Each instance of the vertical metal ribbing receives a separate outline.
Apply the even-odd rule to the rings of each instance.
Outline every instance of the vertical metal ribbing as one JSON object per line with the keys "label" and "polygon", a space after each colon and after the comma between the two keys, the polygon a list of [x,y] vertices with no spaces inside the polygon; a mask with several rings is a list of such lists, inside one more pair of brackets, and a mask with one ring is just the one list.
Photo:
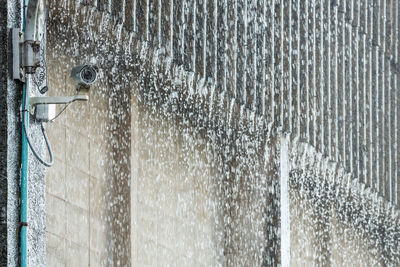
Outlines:
{"label": "vertical metal ribbing", "polygon": [[382,84],[383,88],[382,93],[382,125],[382,148],[381,146],[383,157],[382,172],[383,192],[382,192],[386,199],[390,201],[390,150],[389,146],[391,138],[389,134],[390,114],[389,89],[390,83],[388,83],[388,61],[386,57],[388,50],[390,50],[390,46],[387,45],[387,12],[386,0],[382,2],[381,19],[381,45],[382,53],[381,57],[382,63]]}
{"label": "vertical metal ribbing", "polygon": [[321,0],[321,33],[321,55],[322,65],[321,72],[322,76],[321,83],[322,107],[321,113],[322,113],[321,117],[322,121],[321,126],[324,130],[324,132],[321,132],[322,153],[330,157],[331,155],[331,151],[330,147],[331,141],[331,125],[330,121],[331,103],[331,94],[330,96],[331,85],[330,70],[331,72],[330,45],[330,5],[329,1]]}
{"label": "vertical metal ribbing", "polygon": [[345,27],[344,6],[343,1],[340,1],[340,5],[338,7],[338,55],[337,53],[338,59],[337,67],[338,79],[338,86],[337,105],[338,111],[337,122],[338,148],[338,157],[337,161],[345,165],[345,158],[344,156],[346,152],[345,137],[346,128],[344,123],[345,117],[345,72],[346,74],[345,63],[346,56],[345,49]]}
{"label": "vertical metal ribbing", "polygon": [[[312,12],[309,11],[312,7],[312,4],[308,1],[307,1],[305,17],[306,16],[305,24],[306,22],[306,55],[305,60],[306,58],[305,79],[306,101],[306,117],[305,119],[307,124],[306,129],[306,139],[308,143],[312,144],[310,130],[312,126],[311,115],[311,100],[310,100],[312,95],[311,88],[312,83],[310,81],[310,77],[312,77],[312,73],[311,75],[309,71],[313,69],[310,66],[310,55],[312,52],[312,34],[311,36],[312,30],[312,18],[310,18],[310,12],[312,16]],[[311,28],[310,26],[311,23]]]}
{"label": "vertical metal ribbing", "polygon": [[[366,72],[366,82],[367,88],[366,93],[367,105],[366,103],[368,116],[367,121],[367,142],[368,160],[368,172],[366,176],[368,180],[366,184],[372,188],[373,178],[374,173],[373,152],[373,104],[372,99],[373,85],[372,81],[373,73],[373,68],[372,64],[373,60],[373,53],[372,44],[369,38],[366,42],[366,63],[367,67]],[[367,9],[367,36],[372,36],[373,10],[372,4],[372,0],[368,0]]]}
{"label": "vertical metal ribbing", "polygon": [[324,75],[325,68],[324,61],[324,32],[323,28],[324,24],[324,19],[323,13],[325,10],[323,6],[323,0],[317,0],[316,5],[316,26],[315,24],[316,30],[315,34],[316,38],[316,48],[317,52],[316,57],[316,66],[315,81],[316,85],[315,100],[315,112],[316,116],[315,123],[315,145],[318,151],[325,154],[325,134],[327,129],[324,124],[324,115],[327,102],[324,92],[324,82],[325,84]]}
{"label": "vertical metal ribbing", "polygon": [[399,127],[400,105],[399,101],[400,95],[400,70],[399,68],[400,64],[399,60],[400,48],[400,41],[399,43],[400,35],[400,5],[399,1],[393,1],[394,3],[393,11],[395,12],[394,17],[394,46],[394,61],[396,68],[394,71],[394,76],[393,85],[395,98],[394,105],[395,108],[394,113],[394,131],[395,141],[394,152],[395,158],[394,171],[395,175],[394,182],[394,203],[399,206],[400,204],[400,161],[400,151],[399,146],[400,134]]}
{"label": "vertical metal ribbing", "polygon": [[173,5],[173,9],[172,7],[173,13],[172,21],[173,27],[173,58],[175,63],[179,65],[183,65],[183,60],[184,38],[184,18],[183,9],[185,0],[174,0]]}
{"label": "vertical metal ribbing", "polygon": [[115,18],[116,18],[119,23],[121,23],[124,21],[125,9],[124,1],[118,0],[112,0],[114,1],[110,1],[110,5],[111,15]]}
{"label": "vertical metal ribbing", "polygon": [[372,17],[371,28],[372,32],[371,33],[373,37],[371,43],[371,52],[372,50],[371,61],[372,66],[371,75],[371,93],[370,97],[371,109],[371,161],[372,165],[371,182],[371,186],[373,189],[377,189],[377,174],[378,166],[377,162],[379,159],[377,151],[377,120],[376,122],[378,111],[377,113],[378,93],[377,95],[378,87],[377,80],[378,66],[378,62],[379,62],[377,54],[378,52],[376,44],[377,42],[376,32],[377,30],[377,8],[371,0]]}
{"label": "vertical metal ribbing", "polygon": [[169,51],[169,55],[172,59],[174,56],[174,16],[173,18],[174,10],[174,0],[169,0],[169,6],[168,4],[169,10],[169,15],[168,13],[169,21],[168,19],[169,25],[169,46],[168,44]]}
{"label": "vertical metal ribbing", "polygon": [[246,72],[247,46],[247,0],[243,1],[237,1],[237,14],[236,18],[237,22],[237,52],[236,57],[237,71],[235,79],[236,79],[236,87],[235,98],[239,103],[243,104],[245,100],[246,81],[247,75],[246,77]]}
{"label": "vertical metal ribbing", "polygon": [[308,100],[308,50],[308,4],[307,6],[308,1],[299,0],[299,20],[300,24],[299,43],[300,49],[299,53],[300,63],[300,69],[298,74],[300,75],[298,91],[299,103],[299,130],[300,134],[299,136],[302,141],[308,141],[308,124],[307,120]]}
{"label": "vertical metal ribbing", "polygon": [[397,68],[394,72],[394,79],[393,84],[395,97],[394,108],[395,106],[394,115],[394,127],[395,143],[394,150],[395,160],[394,171],[395,175],[394,184],[394,203],[399,206],[400,204],[400,161],[400,151],[399,146],[400,134],[399,127],[400,105],[399,101],[400,95],[400,88],[399,90],[400,82],[399,58],[400,50],[400,41],[399,43],[400,35],[400,5],[399,1],[394,1],[394,13],[395,11],[394,20],[395,21],[394,28],[394,41],[395,39],[394,48],[394,61]]}
{"label": "vertical metal ribbing", "polygon": [[297,130],[298,136],[301,140],[302,132],[302,125],[301,116],[302,118],[301,111],[301,105],[302,107],[301,98],[301,60],[302,62],[301,53],[302,55],[301,49],[302,45],[301,44],[301,13],[301,7],[300,0],[297,0],[297,53],[297,88],[296,87],[297,94],[297,99],[298,121],[297,125],[298,129]]}
{"label": "vertical metal ribbing", "polygon": [[352,42],[352,29],[350,21],[351,21],[351,0],[346,0],[344,5],[345,11],[344,17],[345,31],[345,43],[344,41],[345,49],[345,56],[344,63],[345,61],[344,76],[344,103],[343,118],[344,134],[343,153],[344,165],[347,171],[353,173],[353,163],[352,159],[353,155],[353,150],[352,129],[351,129],[353,117],[352,110],[353,99],[351,99],[352,95],[352,83],[351,83],[353,74],[352,63],[352,52],[351,48]]}
{"label": "vertical metal ribbing", "polygon": [[194,37],[195,33],[193,25],[194,23],[194,12],[195,10],[194,5],[195,1],[185,1],[183,6],[182,7],[182,11],[184,18],[185,25],[184,30],[184,39],[183,62],[185,70],[189,71],[193,71],[194,69],[194,63],[193,59],[194,49]]}
{"label": "vertical metal ribbing", "polygon": [[218,0],[213,0],[213,4],[214,8],[213,14],[214,18],[213,17],[214,23],[213,21],[214,29],[213,28],[214,36],[213,41],[214,53],[214,57],[211,63],[212,65],[213,63],[213,69],[214,71],[212,76],[213,78],[214,84],[217,84],[217,79],[218,75],[217,74],[219,61],[218,52],[218,35],[219,37],[218,30]]}
{"label": "vertical metal ribbing", "polygon": [[172,27],[171,28],[172,22],[171,9],[173,1],[174,0],[158,0],[162,2],[160,10],[161,14],[161,18],[160,23],[161,31],[160,36],[161,34],[161,46],[165,47],[166,50],[169,56],[173,55],[172,54],[172,45],[171,47],[172,39],[172,31],[171,33]]}
{"label": "vertical metal ribbing", "polygon": [[365,95],[365,79],[364,75],[365,71],[364,69],[365,65],[365,49],[363,41],[365,36],[364,31],[365,14],[364,1],[358,0],[356,1],[357,17],[357,25],[356,32],[358,43],[357,41],[358,53],[358,59],[356,63],[358,67],[357,76],[357,95],[358,103],[357,112],[358,116],[357,121],[357,133],[358,141],[357,145],[358,161],[358,167],[357,172],[359,177],[359,181],[363,183],[365,182],[365,162],[364,153],[365,131],[366,127],[364,117],[365,119],[365,101],[364,103]]}
{"label": "vertical metal ribbing", "polygon": [[229,2],[226,7],[227,11],[227,33],[226,31],[227,36],[226,57],[226,80],[227,92],[229,96],[234,97],[236,96],[236,64],[237,44],[236,46],[237,41],[236,37],[237,29],[236,13],[237,11],[237,0],[233,0],[232,3]]}
{"label": "vertical metal ribbing", "polygon": [[246,82],[244,83],[246,94],[244,100],[245,106],[255,111],[256,76],[255,74],[256,70],[254,67],[254,57],[257,53],[257,48],[255,43],[256,39],[255,33],[256,21],[256,12],[255,7],[256,1],[249,0],[245,0],[246,2],[245,14],[246,28],[246,56],[245,66],[246,70],[244,74],[246,77]]}
{"label": "vertical metal ribbing", "polygon": [[281,74],[280,83],[280,104],[281,108],[280,113],[280,124],[284,132],[290,131],[290,117],[291,93],[291,67],[290,63],[291,57],[291,36],[289,35],[290,29],[290,5],[291,1],[282,1],[280,7],[280,37],[281,41],[280,46],[280,76]]}
{"label": "vertical metal ribbing", "polygon": [[260,102],[261,108],[260,113],[266,117],[267,109],[268,98],[267,87],[267,80],[268,70],[267,72],[268,64],[268,58],[266,49],[267,47],[267,41],[266,39],[268,34],[267,27],[267,1],[269,0],[263,0],[259,3],[263,6],[261,7],[262,11],[262,16],[260,20],[260,34],[262,37],[261,42],[262,40],[261,46],[262,44],[262,60],[259,62],[261,70],[260,75],[261,73],[261,94],[260,99],[261,97],[261,104]]}
{"label": "vertical metal ribbing", "polygon": [[195,74],[197,71],[196,60],[196,56],[198,51],[197,44],[197,2],[198,1],[194,0],[192,2],[193,9],[192,18],[193,23],[192,24],[192,31],[193,35],[192,46],[193,47],[192,52],[192,69]]}
{"label": "vertical metal ribbing", "polygon": [[281,16],[282,0],[275,0],[274,9],[274,34],[273,32],[274,40],[273,38],[274,46],[274,87],[273,98],[274,102],[273,106],[274,112],[273,111],[274,118],[273,116],[273,121],[277,123],[276,125],[282,127],[281,112],[281,100],[280,95],[281,97],[282,83],[283,83],[282,78],[282,60],[281,56],[282,46],[282,41]]}
{"label": "vertical metal ribbing", "polygon": [[275,58],[276,36],[275,31],[276,33],[276,20],[275,1],[277,0],[271,0],[271,11],[270,15],[271,21],[271,51],[271,63],[270,67],[271,71],[271,112],[271,122],[275,122],[276,121],[276,117],[277,111],[276,113],[277,102],[275,98],[276,92],[276,69],[275,65],[276,60]]}
{"label": "vertical metal ribbing", "polygon": [[385,31],[383,30],[384,24],[384,0],[379,5],[379,25],[378,32],[379,30],[378,51],[378,59],[379,63],[378,65],[379,69],[378,73],[379,85],[379,97],[378,112],[378,133],[379,137],[378,141],[379,153],[379,167],[378,178],[379,188],[378,192],[384,197],[386,197],[385,192],[386,171],[385,154],[385,116],[386,107],[385,106],[385,86],[384,79],[385,73],[384,61],[385,51],[384,38]]}
{"label": "vertical metal ribbing", "polygon": [[215,15],[215,11],[217,8],[215,5],[215,0],[207,0],[206,8],[206,12],[205,12],[207,20],[205,28],[204,28],[206,36],[206,42],[205,46],[206,50],[206,72],[205,79],[213,78],[216,73],[215,63],[216,55],[217,57],[216,50],[215,41],[217,37],[216,25],[216,21],[217,17]]}
{"label": "vertical metal ribbing", "polygon": [[293,51],[292,40],[294,39],[292,27],[293,11],[292,1],[288,0],[290,1],[286,1],[286,5],[285,10],[287,10],[287,15],[285,19],[285,45],[284,49],[287,49],[287,51],[283,51],[287,54],[286,64],[288,65],[284,68],[287,70],[286,76],[287,86],[288,97],[286,99],[286,104],[284,107],[285,111],[287,114],[287,130],[293,134],[293,120],[294,114],[293,103],[294,105],[293,98],[293,73],[292,69],[293,59],[292,55]]}
{"label": "vertical metal ribbing", "polygon": [[207,56],[207,25],[208,21],[207,12],[207,2],[212,0],[203,0],[202,13],[204,17],[202,27],[202,68],[201,66],[202,72],[202,77],[205,78],[206,78],[207,74],[206,72]]}
{"label": "vertical metal ribbing", "polygon": [[274,0],[265,0],[264,6],[264,14],[265,12],[264,21],[264,28],[265,34],[263,39],[264,45],[265,62],[264,63],[266,72],[265,77],[265,99],[264,101],[265,113],[264,113],[269,123],[273,122],[273,112],[274,108],[273,104],[274,80],[274,26],[274,14],[273,12]]}
{"label": "vertical metal ribbing", "polygon": [[394,52],[393,54],[394,36],[393,31],[395,30],[393,27],[395,23],[394,20],[394,1],[388,1],[386,9],[386,19],[388,19],[386,26],[387,33],[388,50],[389,56],[387,64],[388,72],[387,71],[388,95],[389,106],[388,109],[389,119],[388,134],[390,137],[390,142],[388,143],[389,149],[388,154],[389,152],[389,194],[390,202],[395,203],[394,194],[394,190],[395,172],[394,174],[395,158],[394,150],[395,142],[394,130],[395,126],[394,124],[395,122],[395,90],[396,90],[393,86],[393,71],[391,62],[394,62]]}
{"label": "vertical metal ribbing", "polygon": [[255,33],[254,44],[256,47],[255,52],[253,55],[253,67],[255,70],[254,78],[255,78],[254,88],[255,92],[254,97],[254,102],[253,109],[259,114],[264,114],[263,111],[264,111],[263,106],[265,95],[264,89],[265,89],[265,53],[265,45],[263,41],[263,38],[265,34],[264,28],[264,23],[265,9],[264,0],[257,0],[255,7],[256,16],[255,21]]}
{"label": "vertical metal ribbing", "polygon": [[204,15],[205,17],[204,10],[204,5],[203,1],[206,1],[204,0],[195,0],[195,8],[196,12],[195,27],[196,27],[194,32],[195,34],[195,49],[196,59],[194,68],[196,72],[200,77],[204,77],[203,58],[204,53],[202,52],[204,51],[203,46],[204,46],[203,39]]}
{"label": "vertical metal ribbing", "polygon": [[136,32],[137,32],[137,1],[139,0],[133,0],[132,6],[133,10],[132,9],[133,15],[132,13],[133,21],[133,31]]}
{"label": "vertical metal ribbing", "polygon": [[359,15],[358,0],[352,0],[351,11],[351,32],[352,36],[351,41],[351,64],[352,68],[351,93],[350,102],[352,103],[351,110],[352,115],[351,126],[352,152],[353,151],[351,159],[353,168],[353,172],[354,178],[360,178],[359,173],[360,168],[359,147],[360,137],[359,130],[360,112],[359,114],[360,100],[359,73],[359,31]]}
{"label": "vertical metal ribbing", "polygon": [[367,0],[365,7],[365,14],[366,18],[365,21],[365,35],[364,39],[365,53],[365,113],[365,147],[366,153],[365,159],[366,168],[365,175],[366,179],[365,183],[369,188],[371,185],[372,167],[372,163],[371,159],[372,153],[371,149],[372,143],[372,124],[371,115],[372,117],[371,92],[372,80],[371,76],[372,70],[372,65],[371,60],[372,54],[371,45],[368,38],[367,38],[371,32],[372,22],[372,15],[370,3],[370,0]]}
{"label": "vertical metal ribbing", "polygon": [[395,140],[393,132],[394,116],[394,98],[395,100],[394,92],[392,74],[391,62],[394,59],[393,54],[393,7],[392,5],[393,1],[388,1],[386,7],[386,20],[387,20],[385,29],[386,31],[386,50],[388,54],[388,57],[385,56],[385,65],[387,70],[386,73],[387,95],[388,110],[387,114],[388,124],[387,132],[388,138],[387,144],[388,162],[388,198],[390,202],[394,203],[394,171],[393,173],[394,160],[395,160],[393,151],[395,144],[394,142]]}
{"label": "vertical metal ribbing", "polygon": [[[82,5],[87,5],[93,7],[97,7],[97,1],[99,0],[81,0],[79,3]],[[68,5],[68,1],[67,3],[64,4]]]}
{"label": "vertical metal ribbing", "polygon": [[147,18],[148,23],[147,30],[147,39],[149,43],[155,47],[157,47],[159,42],[158,37],[158,29],[159,21],[158,23],[159,18],[158,13],[159,13],[159,9],[158,0],[148,0],[147,7],[148,11]]}
{"label": "vertical metal ribbing", "polygon": [[134,29],[134,22],[135,18],[134,9],[134,0],[125,0],[124,3],[125,3],[124,8],[124,25],[125,29],[129,31],[133,31]]}
{"label": "vertical metal ribbing", "polygon": [[217,37],[215,43],[217,54],[217,59],[218,61],[216,67],[216,78],[217,86],[221,91],[226,92],[227,88],[226,83],[227,65],[226,67],[227,54],[226,56],[227,48],[227,35],[229,31],[227,21],[228,23],[227,16],[227,0],[222,1],[216,1],[217,13],[217,21],[216,25],[217,31]]}
{"label": "vertical metal ribbing", "polygon": [[375,140],[374,145],[376,162],[375,175],[375,179],[374,181],[377,192],[380,192],[381,188],[379,183],[381,177],[380,173],[381,169],[380,141],[380,118],[382,91],[380,76],[380,53],[379,48],[380,40],[380,14],[379,3],[374,4],[374,32],[373,47],[375,56],[374,61],[375,71],[374,69],[375,91],[376,89],[374,108],[375,108],[374,117],[374,124]]}
{"label": "vertical metal ribbing", "polygon": [[105,0],[97,0],[97,6],[98,10],[102,11],[109,12],[109,1]]}
{"label": "vertical metal ribbing", "polygon": [[299,41],[300,35],[299,4],[299,0],[291,0],[290,8],[291,10],[291,19],[289,24],[290,30],[289,36],[292,36],[290,46],[290,61],[291,75],[290,79],[291,85],[291,93],[290,110],[291,118],[290,123],[291,127],[290,131],[297,137],[301,136],[300,135],[300,102],[299,95],[300,87],[299,89],[300,75],[300,39]]}
{"label": "vertical metal ribbing", "polygon": [[327,103],[326,110],[324,116],[324,126],[327,131],[325,143],[325,150],[330,159],[333,159],[333,154],[332,150],[333,142],[332,136],[333,122],[332,118],[334,113],[333,102],[333,87],[331,71],[332,71],[332,57],[331,59],[332,51],[332,43],[331,20],[332,12],[331,7],[331,3],[329,0],[325,0],[323,6],[323,10],[327,10],[324,17],[324,25],[323,29],[326,34],[324,34],[324,45],[327,51],[324,53],[325,73],[325,77],[324,94],[327,99]]}
{"label": "vertical metal ribbing", "polygon": [[162,0],[158,0],[157,6],[158,4],[157,12],[158,10],[157,17],[157,47],[160,48],[164,46],[164,38],[162,28],[162,16],[163,12],[162,7],[164,6],[160,3],[162,3]]}
{"label": "vertical metal ribbing", "polygon": [[283,118],[284,114],[283,109],[283,91],[284,85],[283,70],[284,54],[283,56],[284,34],[284,20],[283,18],[284,14],[283,9],[284,11],[284,0],[275,0],[275,91],[275,96],[274,96],[276,103],[276,109],[275,120],[278,126],[283,130]]}
{"label": "vertical metal ribbing", "polygon": [[341,134],[340,146],[341,144],[340,152],[341,150],[340,157],[340,161],[343,165],[347,172],[348,170],[348,166],[346,160],[347,149],[346,142],[346,136],[347,130],[346,125],[347,113],[346,115],[347,110],[346,109],[347,105],[346,100],[347,102],[346,89],[346,81],[347,75],[346,70],[347,70],[346,66],[348,58],[347,59],[346,40],[346,30],[345,7],[346,3],[347,2],[343,1],[339,9],[341,25],[341,62],[340,66],[341,76],[340,86],[341,90],[341,120],[340,124]]}
{"label": "vertical metal ribbing", "polygon": [[363,134],[362,151],[363,164],[362,168],[363,177],[363,183],[367,184],[369,166],[368,155],[368,142],[367,138],[368,128],[368,97],[367,74],[367,58],[368,52],[366,40],[366,36],[368,21],[368,1],[361,1],[361,5],[360,10],[361,14],[360,17],[361,21],[360,26],[361,37],[362,57],[362,82],[363,102],[362,108],[363,112],[363,116],[362,121],[363,129],[362,136]]}
{"label": "vertical metal ribbing", "polygon": [[147,27],[147,1],[149,0],[136,0],[136,18],[135,29],[137,33],[139,38],[143,40],[147,40],[147,33],[146,35]]}
{"label": "vertical metal ribbing", "polygon": [[183,24],[184,24],[183,28],[183,32],[182,49],[183,66],[186,71],[193,71],[193,63],[194,45],[194,41],[193,43],[195,33],[193,27],[194,20],[194,15],[193,13],[195,9],[194,6],[194,1],[184,1],[182,4],[182,10],[181,19]]}
{"label": "vertical metal ribbing", "polygon": [[150,16],[149,3],[150,0],[146,0],[145,3],[145,24],[144,39],[145,41],[149,41],[150,30],[149,17]]}
{"label": "vertical metal ribbing", "polygon": [[312,90],[310,98],[310,103],[311,117],[309,118],[311,121],[311,127],[310,131],[311,137],[311,143],[319,152],[319,147],[317,147],[318,124],[317,119],[318,108],[317,105],[318,86],[317,85],[317,64],[318,60],[317,45],[317,32],[318,28],[317,23],[317,4],[318,0],[312,0],[312,5],[311,9],[312,17],[312,33],[311,42],[312,46],[311,55],[310,55],[312,59],[311,64],[311,79]]}
{"label": "vertical metal ribbing", "polygon": [[[241,77],[237,77],[237,81],[240,82],[241,86],[239,86],[240,90],[239,97],[239,102],[246,105],[248,92],[247,83],[248,78],[247,67],[247,62],[249,55],[248,46],[251,41],[248,37],[248,1],[243,0],[243,12],[239,12],[242,15],[243,27],[241,31],[238,27],[239,34],[241,34],[243,38],[239,39],[243,41],[239,43],[239,47],[241,48],[244,53],[243,56],[238,54],[238,62],[240,62],[242,67],[242,75],[238,75]],[[240,66],[238,69],[241,70]]]}
{"label": "vertical metal ribbing", "polygon": [[248,62],[250,66],[251,74],[248,78],[253,80],[248,84],[251,88],[248,97],[250,99],[249,108],[257,112],[258,110],[260,98],[258,91],[259,91],[259,86],[260,82],[258,74],[260,70],[257,66],[257,59],[262,57],[260,50],[261,46],[260,45],[259,25],[260,27],[259,20],[259,13],[263,10],[258,8],[260,7],[258,1],[249,1],[248,4],[249,8],[248,17],[251,16],[251,23],[249,27],[249,32],[248,36],[251,37],[251,47],[249,51],[249,55]]}
{"label": "vertical metal ribbing", "polygon": [[314,145],[318,152],[323,152],[322,147],[322,134],[324,131],[322,123],[322,114],[323,109],[322,104],[324,100],[322,91],[324,86],[321,86],[322,80],[323,63],[322,58],[322,38],[321,26],[323,23],[321,15],[322,8],[321,4],[321,0],[315,0],[314,5],[314,44],[314,61],[313,70],[314,74],[313,81],[314,92],[313,97],[314,103],[313,107],[314,111]]}
{"label": "vertical metal ribbing", "polygon": [[335,5],[331,5],[331,10],[332,16],[331,20],[332,38],[332,69],[332,83],[333,87],[331,91],[333,90],[332,104],[333,110],[332,123],[334,126],[332,130],[332,154],[335,161],[339,161],[339,128],[338,124],[339,118],[339,98],[338,75],[338,69],[339,47],[338,45],[339,39],[338,25],[339,27],[338,18],[338,8],[337,4]]}
{"label": "vertical metal ribbing", "polygon": [[316,58],[317,54],[316,47],[317,46],[316,41],[316,0],[311,0],[309,19],[310,23],[309,28],[310,46],[309,55],[310,63],[309,74],[311,78],[310,85],[309,104],[309,118],[308,116],[309,124],[309,143],[314,146],[316,146],[317,126],[316,120],[317,106],[316,97],[317,93],[316,64]]}
{"label": "vertical metal ribbing", "polygon": [[288,12],[288,17],[286,21],[286,25],[287,29],[285,32],[287,36],[286,44],[288,60],[287,61],[287,67],[288,75],[287,79],[288,85],[288,90],[289,95],[288,100],[286,104],[285,109],[288,114],[288,131],[292,133],[294,128],[293,119],[295,113],[293,107],[294,107],[293,94],[293,71],[292,67],[293,61],[293,46],[292,40],[296,38],[293,35],[292,25],[293,15],[293,1],[289,1],[286,3]]}

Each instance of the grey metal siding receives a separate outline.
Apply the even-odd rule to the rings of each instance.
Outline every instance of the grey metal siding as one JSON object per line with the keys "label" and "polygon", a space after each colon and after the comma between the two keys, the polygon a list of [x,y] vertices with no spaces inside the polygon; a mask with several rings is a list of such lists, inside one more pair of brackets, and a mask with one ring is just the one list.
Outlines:
{"label": "grey metal siding", "polygon": [[125,28],[136,32],[136,37],[154,46],[167,49],[176,63],[216,86],[218,90],[225,92],[247,108],[265,116],[284,132],[290,132],[314,146],[331,159],[340,163],[359,180],[375,190],[388,200],[398,205],[400,201],[399,185],[400,181],[398,140],[399,92],[399,2],[392,0],[287,0],[224,0],[118,0],[109,2],[95,1],[86,2],[117,17],[117,21],[124,23]]}

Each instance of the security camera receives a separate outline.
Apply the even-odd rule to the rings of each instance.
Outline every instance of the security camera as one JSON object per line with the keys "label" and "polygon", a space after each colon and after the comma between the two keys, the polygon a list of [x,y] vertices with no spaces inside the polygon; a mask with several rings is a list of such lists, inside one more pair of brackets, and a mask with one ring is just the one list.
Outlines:
{"label": "security camera", "polygon": [[93,65],[82,65],[74,67],[71,71],[71,75],[70,76],[75,82],[77,91],[88,91],[90,87],[96,80],[97,79],[98,67]]}

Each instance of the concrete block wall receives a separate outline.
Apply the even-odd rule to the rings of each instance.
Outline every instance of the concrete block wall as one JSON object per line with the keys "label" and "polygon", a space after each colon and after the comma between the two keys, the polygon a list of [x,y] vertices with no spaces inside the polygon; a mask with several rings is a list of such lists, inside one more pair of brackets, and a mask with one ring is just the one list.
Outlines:
{"label": "concrete block wall", "polygon": [[[117,134],[123,137],[122,128],[111,132],[110,127],[113,123],[109,109],[109,86],[100,75],[99,80],[89,93],[90,102],[77,102],[72,104],[52,123],[48,124],[49,137],[55,157],[55,165],[48,169],[46,174],[47,240],[47,258],[49,266],[94,266],[111,265],[118,262],[122,267],[130,263],[129,253],[130,249],[129,226],[119,214],[123,214],[130,223],[129,208],[129,187],[126,186],[129,181],[128,166],[120,163],[119,156],[114,156],[113,140],[118,147],[119,142]],[[79,61],[76,57],[70,57],[57,49],[56,44],[50,37],[48,59],[49,95],[75,95],[75,84],[69,76],[72,67],[86,62]],[[123,150],[130,149],[121,147],[118,151],[123,155],[129,157]],[[117,197],[123,198],[124,204],[116,202]],[[125,200],[123,192],[128,192],[128,196]],[[62,110],[63,106],[59,106],[58,113]],[[123,132],[130,133],[127,128]]]}
{"label": "concrete block wall", "polygon": [[[93,178],[90,174],[89,156],[90,154],[88,132],[89,128],[86,122],[90,114],[88,103],[74,103],[53,123],[48,124],[49,139],[53,147],[55,158],[55,166],[48,169],[46,176],[47,242],[47,266],[89,266],[89,248],[91,227],[89,223],[90,191],[90,182]],[[69,67],[74,62],[62,55],[56,59],[52,57],[48,57],[49,95],[71,95],[76,92],[73,83],[69,78]],[[78,123],[81,119],[85,123]]]}
{"label": "concrete block wall", "polygon": [[132,225],[132,266],[215,266],[218,262],[218,247],[215,241],[216,235],[216,222],[217,212],[212,187],[212,180],[217,178],[212,175],[209,156],[212,152],[206,139],[194,133],[190,126],[186,126],[180,120],[169,119],[158,112],[152,112],[148,107],[144,107],[136,102],[132,104],[133,113],[132,128],[132,189],[131,193]]}

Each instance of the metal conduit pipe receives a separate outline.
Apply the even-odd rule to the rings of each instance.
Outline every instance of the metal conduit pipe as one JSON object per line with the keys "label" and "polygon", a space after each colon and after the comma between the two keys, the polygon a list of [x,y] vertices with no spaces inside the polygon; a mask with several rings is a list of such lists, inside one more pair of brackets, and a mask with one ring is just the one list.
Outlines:
{"label": "metal conduit pipe", "polygon": [[[21,199],[20,222],[20,267],[27,267],[27,229],[28,221],[27,223],[28,193],[28,149],[27,136],[24,128],[29,126],[29,116],[25,116],[29,107],[30,88],[29,83],[30,77],[26,77],[26,82],[23,86],[22,115],[24,118],[22,121],[22,137],[21,144],[22,142],[21,161]],[[37,18],[38,0],[27,1],[23,0],[23,19],[22,23],[23,27],[24,40],[30,44],[34,42]],[[24,49],[25,55],[24,63],[26,73],[32,73],[32,67],[33,60],[29,60],[31,51],[25,48],[29,45],[25,45]],[[28,46],[32,49],[31,45]]]}

